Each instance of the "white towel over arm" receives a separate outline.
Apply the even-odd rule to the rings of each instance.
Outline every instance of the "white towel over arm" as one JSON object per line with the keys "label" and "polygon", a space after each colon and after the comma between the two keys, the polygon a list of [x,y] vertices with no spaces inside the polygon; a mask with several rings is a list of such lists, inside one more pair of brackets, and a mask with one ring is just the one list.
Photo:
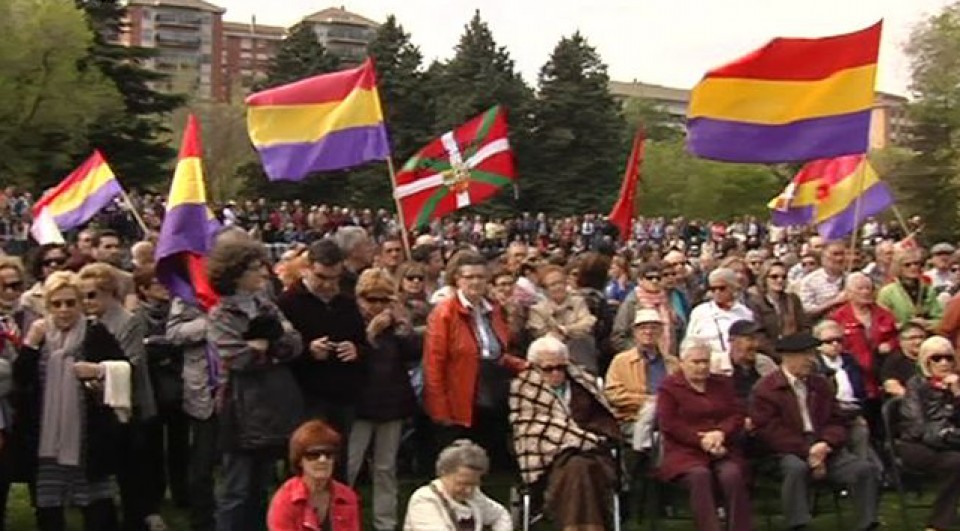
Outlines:
{"label": "white towel over arm", "polygon": [[131,392],[131,367],[128,361],[105,361],[100,363],[104,370],[104,404],[114,409],[115,413],[122,424],[128,422],[132,415]]}

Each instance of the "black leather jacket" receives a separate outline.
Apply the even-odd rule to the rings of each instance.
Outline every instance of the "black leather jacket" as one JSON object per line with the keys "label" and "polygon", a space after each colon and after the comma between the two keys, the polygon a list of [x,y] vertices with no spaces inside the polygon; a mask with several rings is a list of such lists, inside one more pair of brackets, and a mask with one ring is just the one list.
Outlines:
{"label": "black leather jacket", "polygon": [[909,380],[900,413],[900,427],[901,439],[921,443],[934,448],[960,448],[960,397],[955,396],[951,391],[934,387],[925,376],[917,375]]}

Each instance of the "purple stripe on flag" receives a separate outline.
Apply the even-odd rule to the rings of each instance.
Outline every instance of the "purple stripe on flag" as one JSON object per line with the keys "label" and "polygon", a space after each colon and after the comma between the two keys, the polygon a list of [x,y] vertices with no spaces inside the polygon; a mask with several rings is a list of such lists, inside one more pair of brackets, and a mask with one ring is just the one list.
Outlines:
{"label": "purple stripe on flag", "polygon": [[53,217],[60,230],[64,231],[73,229],[83,224],[105,207],[117,196],[121,194],[121,188],[117,180],[111,179],[82,201],[77,207],[72,210],[64,212]]}
{"label": "purple stripe on flag", "polygon": [[799,207],[789,208],[785,211],[775,210],[771,210],[771,220],[774,225],[779,226],[787,226],[806,225],[814,222],[814,208],[812,204]]}
{"label": "purple stripe on flag", "polygon": [[195,290],[190,279],[188,270],[181,254],[176,254],[157,260],[155,269],[157,280],[167,288],[172,296],[178,297],[192,305],[197,305],[198,302]]}
{"label": "purple stripe on flag", "polygon": [[695,118],[688,121],[687,150],[699,157],[729,162],[760,163],[774,163],[804,161],[866,152],[868,148],[869,130],[871,110],[799,121],[781,125],[767,125],[702,118]]}
{"label": "purple stripe on flag", "polygon": [[860,205],[858,210],[856,199],[848,207],[834,216],[820,223],[818,227],[819,234],[826,240],[832,240],[848,235],[866,218],[878,214],[893,204],[894,200],[889,188],[884,182],[878,182],[863,192],[859,200]]}
{"label": "purple stripe on flag", "polygon": [[158,261],[166,257],[183,252],[192,252],[206,256],[210,243],[208,224],[207,208],[205,204],[186,203],[178,205],[166,213],[158,240],[155,255]]}
{"label": "purple stripe on flag", "polygon": [[315,142],[303,143],[280,144],[258,148],[263,165],[270,180],[302,180],[313,172],[334,170],[352,167],[368,161],[377,160],[385,160],[389,157],[390,149],[385,127],[382,123],[377,125],[352,128],[333,132]]}

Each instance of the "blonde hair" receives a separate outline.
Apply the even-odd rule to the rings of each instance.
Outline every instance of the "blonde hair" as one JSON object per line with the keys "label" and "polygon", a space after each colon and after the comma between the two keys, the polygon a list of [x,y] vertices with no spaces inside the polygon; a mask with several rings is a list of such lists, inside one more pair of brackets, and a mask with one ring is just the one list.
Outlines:
{"label": "blonde hair", "polygon": [[57,271],[49,275],[44,282],[42,291],[44,304],[47,305],[52,294],[63,289],[72,289],[75,293],[79,301],[81,289],[80,288],[80,278],[78,274],[70,271]]}
{"label": "blonde hair", "polygon": [[92,263],[82,267],[78,274],[81,281],[88,280],[92,280],[98,290],[111,294],[115,297],[119,297],[120,290],[118,277],[116,268],[108,264],[102,263]]}
{"label": "blonde hair", "polygon": [[358,279],[355,292],[357,297],[363,297],[375,293],[382,294],[392,297],[395,293],[396,283],[391,274],[383,268],[371,268],[362,272]]}
{"label": "blonde hair", "polygon": [[933,336],[924,340],[920,347],[917,362],[923,375],[928,377],[932,375],[929,369],[929,358],[936,354],[943,352],[948,352],[952,355],[956,355],[950,341],[942,336]]}
{"label": "blonde hair", "polygon": [[0,256],[0,270],[5,269],[14,269],[20,276],[22,280],[24,280],[25,270],[23,263],[19,257],[11,256]]}
{"label": "blonde hair", "polygon": [[914,258],[919,261],[922,261],[922,254],[919,248],[907,248],[895,247],[894,255],[890,267],[890,275],[895,278],[900,277],[903,267],[903,263],[909,259]]}

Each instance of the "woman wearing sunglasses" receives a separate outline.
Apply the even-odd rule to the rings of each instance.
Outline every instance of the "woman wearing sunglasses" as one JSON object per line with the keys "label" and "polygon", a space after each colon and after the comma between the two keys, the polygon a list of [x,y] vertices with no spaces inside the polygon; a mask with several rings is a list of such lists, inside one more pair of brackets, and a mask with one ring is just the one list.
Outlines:
{"label": "woman wearing sunglasses", "polygon": [[24,327],[27,328],[33,320],[42,317],[45,311],[43,293],[43,283],[50,274],[64,269],[69,257],[65,246],[61,244],[44,244],[37,248],[28,263],[30,270],[30,275],[35,284],[28,290],[21,295],[20,304],[24,311]]}
{"label": "woman wearing sunglasses", "polygon": [[411,324],[419,333],[423,333],[431,307],[428,302],[426,286],[426,266],[420,262],[408,261],[399,265],[397,269],[397,301],[409,312]]}
{"label": "woman wearing sunglasses", "polygon": [[787,280],[787,269],[785,264],[777,260],[765,262],[759,272],[757,284],[749,293],[747,305],[754,313],[763,335],[764,339],[760,346],[761,351],[768,355],[773,353],[776,341],[782,337],[803,332],[810,333],[810,326],[800,300],[797,295],[786,290]]}
{"label": "woman wearing sunglasses", "polygon": [[933,531],[949,529],[953,525],[960,496],[960,422],[956,414],[957,403],[960,399],[960,380],[955,353],[948,339],[939,336],[927,338],[921,345],[917,363],[920,373],[909,380],[900,413],[900,437],[898,451],[906,466],[938,476],[945,476],[946,481],[938,492],[926,522],[926,530]]}
{"label": "woman wearing sunglasses", "polygon": [[278,489],[271,500],[267,520],[269,531],[300,531],[306,529],[330,531],[361,531],[361,511],[356,493],[349,487],[333,479],[336,459],[340,452],[343,437],[322,420],[312,420],[302,424],[291,435],[289,443],[289,463],[295,474]]}
{"label": "woman wearing sunglasses", "polygon": [[349,437],[347,476],[351,486],[355,484],[369,447],[373,446],[372,464],[374,529],[378,531],[391,531],[397,528],[397,485],[396,462],[405,420],[413,416],[416,410],[416,400],[407,370],[408,366],[419,360],[422,349],[422,339],[414,334],[406,311],[396,304],[394,293],[396,282],[385,269],[375,268],[362,272],[357,282],[356,299],[365,324],[368,348],[363,349],[364,374],[357,397],[354,421],[351,426]]}
{"label": "woman wearing sunglasses", "polygon": [[18,384],[33,391],[30,407],[17,411],[30,433],[23,433],[23,439],[33,445],[21,456],[35,474],[28,480],[35,489],[37,528],[43,531],[66,530],[64,507],[80,506],[86,531],[117,530],[118,524],[113,502],[114,490],[110,476],[122,465],[119,455],[120,412],[104,404],[104,389],[113,387],[111,377],[129,370],[127,358],[115,338],[102,324],[84,319],[81,301],[81,284],[77,275],[70,272],[54,272],[44,282],[45,317],[33,322],[24,338],[22,348],[14,366],[14,374]]}
{"label": "woman wearing sunglasses", "polygon": [[924,325],[928,331],[935,330],[938,326],[943,313],[943,309],[934,290],[927,279],[923,278],[922,272],[923,264],[921,249],[900,249],[895,253],[891,267],[891,275],[896,279],[882,287],[877,295],[877,302],[892,312],[896,318],[897,325],[901,326],[908,321],[917,321]]}

